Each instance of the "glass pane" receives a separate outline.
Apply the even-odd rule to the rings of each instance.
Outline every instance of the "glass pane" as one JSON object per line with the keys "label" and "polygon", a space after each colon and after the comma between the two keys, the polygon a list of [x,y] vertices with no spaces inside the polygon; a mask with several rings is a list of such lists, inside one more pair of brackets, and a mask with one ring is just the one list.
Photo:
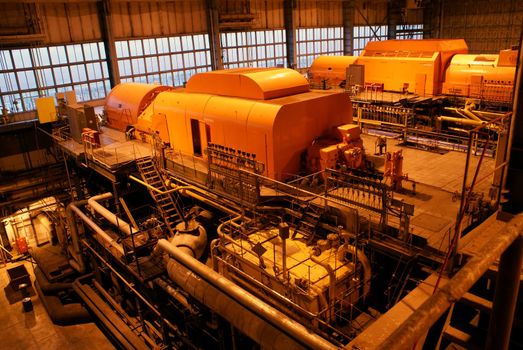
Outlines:
{"label": "glass pane", "polygon": [[12,62],[9,50],[1,50],[0,53],[0,68],[3,70],[9,70],[13,68]]}
{"label": "glass pane", "polygon": [[54,70],[53,71],[55,76],[56,84],[59,85],[67,84],[71,83],[71,80],[68,67],[57,67],[52,69]]}
{"label": "glass pane", "polygon": [[132,59],[132,64],[133,74],[135,75],[140,74],[144,74],[145,72],[145,66],[143,57],[138,59]]}
{"label": "glass pane", "polygon": [[141,40],[131,40],[130,42],[129,40],[130,55],[133,56],[139,56],[143,55],[143,51],[142,44]]}
{"label": "glass pane", "polygon": [[67,45],[67,47],[66,47],[69,60],[69,62],[79,62],[84,61],[82,49],[82,45]]}
{"label": "glass pane", "polygon": [[73,82],[82,82],[87,80],[85,65],[71,65],[70,68]]}
{"label": "glass pane", "polygon": [[91,63],[86,65],[89,80],[93,80],[102,79],[102,72],[100,63]]}
{"label": "glass pane", "polygon": [[158,72],[158,61],[157,57],[149,57],[145,59],[146,69],[146,71],[150,73],[153,72]]}
{"label": "glass pane", "polygon": [[51,64],[49,54],[47,47],[43,47],[45,48],[39,48],[33,49],[34,54],[36,62],[38,66],[47,66]]}
{"label": "glass pane", "polygon": [[151,55],[156,54],[156,49],[155,40],[153,39],[144,39],[143,42],[144,51],[145,55]]}
{"label": "glass pane", "polygon": [[15,64],[16,68],[30,68],[32,67],[31,58],[30,54],[29,49],[23,49],[19,50],[12,50],[13,60]]}

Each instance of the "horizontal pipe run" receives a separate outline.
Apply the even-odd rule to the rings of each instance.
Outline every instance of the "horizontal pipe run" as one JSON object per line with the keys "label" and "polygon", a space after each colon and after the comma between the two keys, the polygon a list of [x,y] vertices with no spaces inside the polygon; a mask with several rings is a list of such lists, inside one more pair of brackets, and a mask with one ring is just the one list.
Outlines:
{"label": "horizontal pipe run", "polygon": [[118,217],[116,215],[100,204],[96,201],[107,199],[112,197],[112,193],[108,192],[103,194],[91,197],[88,201],[88,205],[94,210],[105,218],[110,222],[117,227],[127,235],[131,235],[133,232],[130,224]]}
{"label": "horizontal pipe run", "polygon": [[113,238],[104,231],[95,223],[88,217],[76,206],[71,206],[71,208],[91,229],[95,231],[95,233],[105,241],[113,248],[122,256],[124,255],[124,251],[122,246]]}
{"label": "horizontal pipe run", "polygon": [[[262,319],[283,333],[302,346],[315,349],[335,349],[335,345],[312,332],[302,325],[284,315],[284,314],[263,302],[205,265],[185,254],[177,248],[172,245],[165,239],[160,239],[158,243],[159,247],[170,255],[173,260],[191,272],[201,277],[201,282],[205,282],[237,303]],[[188,279],[188,274],[183,277]]]}
{"label": "horizontal pipe run", "polygon": [[416,343],[427,331],[444,313],[451,305],[457,301],[470,289],[516,238],[520,236],[523,229],[523,213],[512,219],[507,225],[484,245],[478,253],[466,263],[447,284],[438,290],[432,297],[427,300],[395,331],[381,344],[377,348],[391,350],[412,349]]}

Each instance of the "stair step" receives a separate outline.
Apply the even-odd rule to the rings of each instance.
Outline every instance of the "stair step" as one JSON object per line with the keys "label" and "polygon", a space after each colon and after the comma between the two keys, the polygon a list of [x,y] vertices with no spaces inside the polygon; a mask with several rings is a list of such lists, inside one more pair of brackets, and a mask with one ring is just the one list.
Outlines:
{"label": "stair step", "polygon": [[474,294],[467,292],[459,301],[463,303],[484,312],[489,313],[492,311],[492,307],[493,303],[490,301]]}

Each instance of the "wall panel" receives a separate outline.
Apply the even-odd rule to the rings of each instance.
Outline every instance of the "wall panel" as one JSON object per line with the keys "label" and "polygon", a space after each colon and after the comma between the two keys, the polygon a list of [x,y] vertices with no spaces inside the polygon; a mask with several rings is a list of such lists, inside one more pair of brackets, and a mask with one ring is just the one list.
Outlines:
{"label": "wall panel", "polygon": [[[494,53],[502,49],[510,48],[511,45],[517,45],[519,41],[519,37],[523,20],[523,1],[517,0],[500,0],[496,1],[486,0],[465,0],[459,1],[445,0],[441,0],[441,5],[442,21],[440,26],[432,29],[434,33],[440,32],[440,37],[445,38],[464,38],[468,44],[470,53],[484,53],[489,52]],[[434,23],[439,23],[436,17]],[[434,16],[438,16],[437,10]]]}
{"label": "wall panel", "polygon": [[42,21],[47,34],[46,44],[61,44],[101,40],[99,21],[97,10],[97,6],[95,2],[76,2],[74,3],[47,3],[41,4],[40,12]]}

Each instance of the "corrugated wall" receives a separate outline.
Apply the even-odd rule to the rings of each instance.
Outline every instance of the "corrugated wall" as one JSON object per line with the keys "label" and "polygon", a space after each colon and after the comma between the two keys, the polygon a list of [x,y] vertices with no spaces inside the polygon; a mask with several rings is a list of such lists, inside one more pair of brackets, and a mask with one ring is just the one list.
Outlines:
{"label": "corrugated wall", "polygon": [[[445,38],[464,38],[469,46],[470,53],[494,53],[502,49],[510,48],[510,46],[518,44],[523,22],[523,1],[519,0],[463,0],[459,1],[451,0],[442,0],[441,17],[441,25],[433,30],[440,30],[440,37]],[[439,16],[436,12],[434,15]]]}
{"label": "corrugated wall", "polygon": [[192,1],[162,1],[140,2],[113,2],[111,6],[114,36],[118,39],[136,37],[167,36],[181,34],[207,32],[207,25],[206,4],[205,0],[196,0]]}
{"label": "corrugated wall", "polygon": [[255,17],[252,29],[279,29],[284,28],[283,11],[283,1],[279,0],[250,0],[250,10],[255,16]]}
{"label": "corrugated wall", "polygon": [[296,14],[300,14],[296,16],[296,23],[297,27],[329,27],[336,26],[338,27],[343,25],[342,14],[342,6],[341,1],[308,1],[306,0],[297,2]]}
{"label": "corrugated wall", "polygon": [[75,42],[96,41],[101,39],[99,20],[97,10],[97,6],[95,2],[79,2],[77,3],[49,3],[41,4],[40,11],[41,17],[47,36],[47,44],[62,44]]}

